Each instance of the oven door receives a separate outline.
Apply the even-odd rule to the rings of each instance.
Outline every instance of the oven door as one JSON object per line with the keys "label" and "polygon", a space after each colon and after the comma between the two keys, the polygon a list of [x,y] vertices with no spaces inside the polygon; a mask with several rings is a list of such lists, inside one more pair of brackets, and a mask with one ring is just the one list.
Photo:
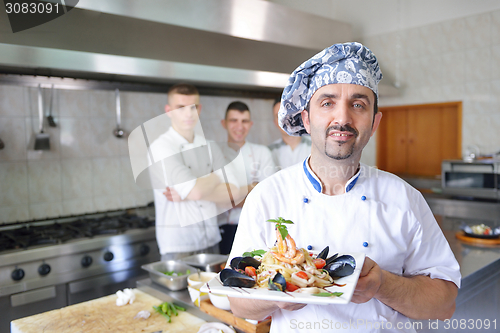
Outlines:
{"label": "oven door", "polygon": [[136,287],[136,281],[149,277],[146,272],[140,268],[135,268],[135,269],[119,271],[120,272],[109,273],[95,277],[79,280],[68,284],[68,305],[72,305],[78,303],[94,299],[115,293],[119,290]]}
{"label": "oven door", "polygon": [[443,162],[442,169],[442,184],[443,192],[448,194],[479,198],[497,199],[500,186],[500,179],[495,167],[495,164],[477,163],[451,162]]}
{"label": "oven door", "polygon": [[10,322],[17,319],[60,308],[66,306],[66,283],[58,285],[42,288],[32,290],[10,295],[0,297],[0,307],[1,311],[0,320],[0,332],[10,332]]}

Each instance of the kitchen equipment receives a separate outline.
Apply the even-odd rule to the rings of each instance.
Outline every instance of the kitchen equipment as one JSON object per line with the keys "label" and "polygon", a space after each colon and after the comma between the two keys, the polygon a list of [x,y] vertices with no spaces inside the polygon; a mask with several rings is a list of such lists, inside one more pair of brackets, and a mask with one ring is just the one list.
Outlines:
{"label": "kitchen equipment", "polygon": [[40,221],[36,221],[0,226],[0,307],[2,311],[0,318],[0,332],[6,332],[10,321],[16,319],[78,303],[114,293],[120,289],[135,287],[136,281],[147,277],[147,273],[141,269],[141,265],[161,260],[155,237],[155,221],[148,218],[136,215],[133,210],[127,210]]}
{"label": "kitchen equipment", "polygon": [[442,163],[442,187],[443,193],[457,196],[461,196],[475,198],[493,199],[497,200],[500,199],[500,160],[496,159],[475,159],[470,161],[458,160],[444,160]]}
{"label": "kitchen equipment", "polygon": [[200,253],[202,254],[197,254],[180,259],[183,262],[189,265],[200,269],[207,272],[214,272],[218,273],[223,269],[228,259],[228,255],[210,254]]}
{"label": "kitchen equipment", "polygon": [[38,85],[38,102],[39,124],[39,133],[36,134],[35,139],[34,150],[50,150],[50,142],[49,140],[50,138],[48,133],[44,133],[43,124],[43,101],[42,94],[41,85]]}
{"label": "kitchen equipment", "polygon": [[[190,266],[178,261],[172,260],[166,261],[161,261],[142,266],[142,269],[148,271],[151,279],[155,282],[171,290],[175,291],[179,290],[186,289],[188,285],[187,278],[192,272],[196,272],[196,268]],[[173,276],[164,274],[167,272],[174,272],[178,274]]]}
{"label": "kitchen equipment", "polygon": [[116,108],[116,112],[117,126],[113,132],[114,135],[118,138],[122,138],[125,134],[124,130],[121,127],[121,111],[120,96],[119,89],[115,89]]}
{"label": "kitchen equipment", "polygon": [[[171,323],[168,323],[167,319],[154,311],[152,307],[163,303],[163,301],[134,288],[136,298],[134,302],[120,307],[116,306],[116,295],[112,295],[56,310],[12,321],[12,333],[53,332],[53,333],[100,332],[110,331],[115,332],[155,332],[160,331],[167,332],[189,332],[196,333],[205,321],[186,311],[179,311],[177,316],[172,316]],[[147,319],[133,319],[138,312],[144,310],[151,311],[151,316]]]}
{"label": "kitchen equipment", "polygon": [[51,93],[49,111],[49,115],[47,116],[47,120],[50,127],[55,127],[57,126],[54,119],[52,115],[53,106],[54,90],[54,85],[51,85]]}

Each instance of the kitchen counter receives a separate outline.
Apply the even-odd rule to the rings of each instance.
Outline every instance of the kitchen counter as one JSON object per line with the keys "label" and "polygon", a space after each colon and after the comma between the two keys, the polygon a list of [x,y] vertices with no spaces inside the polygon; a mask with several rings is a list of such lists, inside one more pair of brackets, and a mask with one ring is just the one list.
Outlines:
{"label": "kitchen counter", "polygon": [[[11,324],[11,333],[49,332],[56,333],[62,332],[75,333],[79,332],[100,333],[105,331],[118,332],[138,332],[151,333],[160,331],[169,332],[196,333],[202,324],[208,321],[218,321],[201,311],[189,302],[184,302],[165,293],[151,288],[144,284],[140,289],[133,289],[136,296],[135,302],[120,307],[116,306],[116,295],[110,295],[93,300],[36,315],[15,320]],[[175,299],[176,304],[185,307],[187,311],[179,311],[179,316],[173,316],[171,323],[167,322],[166,318],[153,311],[152,307],[167,301],[172,303]],[[147,319],[133,319],[138,312],[144,310],[151,311],[151,316]],[[178,297],[184,300],[185,297]]]}
{"label": "kitchen counter", "polygon": [[[473,320],[475,325],[483,324],[483,331],[476,326],[462,330],[472,332],[500,332],[500,306],[499,302],[500,296],[500,246],[491,246],[487,247],[471,245],[458,240],[455,235],[461,228],[462,222],[471,225],[481,223],[486,223],[493,227],[500,226],[500,203],[468,200],[459,200],[449,196],[432,193],[424,193],[425,198],[434,214],[459,264],[462,277],[461,284],[456,301],[456,310],[450,322],[416,321],[422,324],[421,329],[416,328],[418,332],[438,333],[443,332],[462,332],[459,328],[460,322],[469,324]],[[488,330],[484,328],[487,322],[491,325]],[[496,329],[492,324],[496,320]],[[429,326],[435,324],[439,326]]]}

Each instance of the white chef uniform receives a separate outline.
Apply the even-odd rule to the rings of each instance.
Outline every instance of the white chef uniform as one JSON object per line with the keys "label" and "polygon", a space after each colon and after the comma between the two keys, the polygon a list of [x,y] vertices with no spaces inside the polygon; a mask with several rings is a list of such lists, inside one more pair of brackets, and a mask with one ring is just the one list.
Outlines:
{"label": "white chef uniform", "polygon": [[[243,158],[244,164],[244,168],[239,168],[233,172],[237,173],[236,177],[238,180],[238,186],[246,186],[255,182],[260,182],[277,171],[270,151],[266,146],[247,142],[240,148],[239,152]],[[238,224],[241,208],[234,208],[219,217],[219,224]],[[223,145],[222,150],[226,160],[232,160],[232,156],[238,153],[228,145]]]}
{"label": "white chef uniform", "polygon": [[[178,202],[169,202],[163,194],[166,189],[155,186],[154,193],[156,220],[156,236],[161,254],[177,252],[186,252],[197,251],[217,244],[221,239],[216,217],[218,212],[215,203],[203,200],[193,201],[189,200]],[[212,144],[210,159],[206,158],[200,158],[198,151],[191,149],[208,144],[206,140],[197,134],[191,144],[171,127],[167,132],[158,137],[150,146],[151,152],[155,161],[160,161],[168,158],[169,168],[176,172],[176,180],[170,180],[169,184],[177,184],[172,187],[177,191],[182,199],[186,198],[196,184],[196,177],[204,177],[213,171],[210,160],[220,161],[224,158],[221,151],[216,145]],[[237,184],[233,174],[231,166],[224,167],[228,183]],[[226,182],[220,169],[214,172],[220,178],[221,182]],[[154,175],[150,172],[152,179],[163,175]],[[179,184],[179,177],[187,180]],[[230,203],[229,193],[227,199]]]}
{"label": "white chef uniform", "polygon": [[301,163],[311,152],[311,140],[309,136],[301,136],[301,142],[293,149],[288,145],[281,139],[277,140],[267,147],[271,150],[271,151],[275,165],[280,169],[283,169],[298,163]]}
{"label": "white chef uniform", "polygon": [[[341,252],[346,253],[362,252],[375,261],[383,269],[399,275],[409,276],[422,274],[460,284],[459,266],[429,207],[420,193],[396,176],[361,164],[359,172],[346,184],[346,194],[331,196],[322,194],[321,182],[311,170],[307,160],[273,175],[259,184],[248,196],[242,212],[234,244],[229,258],[240,256],[244,251],[256,249],[267,249],[274,245],[276,236],[273,224],[265,221],[271,218],[281,217],[294,221],[294,225],[288,225],[289,234],[294,238],[298,247],[307,248],[310,244],[313,250],[320,251],[329,245],[331,253]],[[412,329],[405,328],[408,318],[375,299],[362,304],[334,305],[309,305],[298,311],[278,310],[273,314],[271,332],[334,332],[336,327],[338,332],[378,332],[383,324],[383,332],[416,332]]]}

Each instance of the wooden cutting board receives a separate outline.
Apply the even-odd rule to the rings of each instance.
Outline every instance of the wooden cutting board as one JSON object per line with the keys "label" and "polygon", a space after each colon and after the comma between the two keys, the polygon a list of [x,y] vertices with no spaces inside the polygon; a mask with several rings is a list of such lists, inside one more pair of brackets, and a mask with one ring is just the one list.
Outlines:
{"label": "wooden cutting board", "polygon": [[[37,333],[41,332],[48,333],[77,333],[81,332],[90,333],[115,332],[135,332],[150,333],[159,331],[168,332],[191,332],[196,333],[205,321],[193,315],[183,311],[179,311],[179,316],[172,316],[172,322],[168,323],[167,319],[154,311],[151,306],[160,304],[164,302],[134,288],[136,298],[133,303],[118,307],[116,303],[117,295],[112,295],[32,316],[23,318],[11,322],[11,333]],[[135,314],[143,310],[151,311],[151,316],[147,319],[134,319]]]}

